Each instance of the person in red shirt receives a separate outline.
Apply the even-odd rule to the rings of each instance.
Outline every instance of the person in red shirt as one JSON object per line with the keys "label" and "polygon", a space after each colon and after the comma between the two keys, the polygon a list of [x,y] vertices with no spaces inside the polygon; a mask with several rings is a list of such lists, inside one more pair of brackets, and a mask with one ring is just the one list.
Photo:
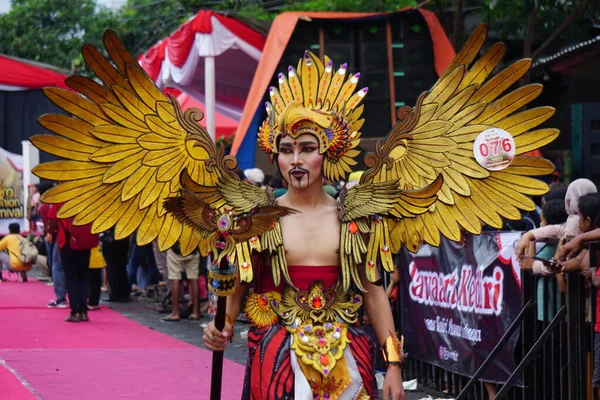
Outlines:
{"label": "person in red shirt", "polygon": [[57,214],[62,204],[51,204],[41,203],[39,212],[44,226],[46,235],[45,240],[49,247],[48,256],[56,299],[51,301],[46,305],[50,308],[67,308],[66,295],[66,281],[57,241],[58,227],[58,221]]}
{"label": "person in red shirt", "polygon": [[73,218],[59,219],[58,228],[57,241],[60,252],[60,256],[64,269],[71,312],[66,319],[67,322],[85,322],[89,321],[88,314],[87,302],[89,294],[89,266],[91,249],[99,245],[99,236],[91,233],[91,224],[84,226],[77,226],[73,225]]}

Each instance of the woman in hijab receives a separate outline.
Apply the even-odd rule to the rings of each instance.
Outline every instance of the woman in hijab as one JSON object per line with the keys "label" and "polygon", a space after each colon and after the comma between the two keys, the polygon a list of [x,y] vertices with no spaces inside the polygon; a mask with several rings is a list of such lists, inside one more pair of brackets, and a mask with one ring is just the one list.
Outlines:
{"label": "woman in hijab", "polygon": [[[578,204],[580,196],[590,193],[597,193],[596,185],[588,179],[582,178],[574,181],[568,186],[565,198],[565,207],[566,211],[569,216],[565,224],[555,225],[549,225],[537,229],[531,230],[523,235],[517,245],[516,252],[517,257],[523,258],[530,243],[538,241],[559,240],[562,242],[570,240],[573,237],[581,233],[579,229]],[[569,270],[579,270],[581,261],[585,255],[583,251],[578,258],[565,264],[565,268]],[[545,275],[549,275],[554,273],[545,267],[540,270],[533,272]]]}

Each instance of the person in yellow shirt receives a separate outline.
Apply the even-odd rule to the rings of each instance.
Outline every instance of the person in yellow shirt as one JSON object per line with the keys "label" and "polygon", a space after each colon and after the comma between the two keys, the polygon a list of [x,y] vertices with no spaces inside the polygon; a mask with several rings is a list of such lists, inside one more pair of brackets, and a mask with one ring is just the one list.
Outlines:
{"label": "person in yellow shirt", "polygon": [[0,240],[0,281],[2,281],[2,268],[5,267],[10,272],[15,272],[20,273],[22,282],[27,282],[27,276],[26,272],[31,269],[31,265],[24,264],[19,260],[20,254],[20,241],[25,240],[20,234],[20,225],[17,223],[11,223],[9,226],[9,234]]}
{"label": "person in yellow shirt", "polygon": [[101,251],[100,245],[99,245],[92,249],[91,248],[89,268],[89,287],[88,310],[94,311],[99,309],[99,302],[101,293],[102,279],[102,274],[103,270],[106,266],[106,263]]}

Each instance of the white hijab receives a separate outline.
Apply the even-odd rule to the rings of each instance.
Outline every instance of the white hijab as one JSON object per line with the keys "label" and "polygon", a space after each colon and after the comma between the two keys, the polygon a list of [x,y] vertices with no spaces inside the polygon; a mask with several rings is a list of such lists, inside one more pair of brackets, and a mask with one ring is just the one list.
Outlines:
{"label": "white hijab", "polygon": [[580,178],[572,182],[568,187],[565,197],[565,208],[568,215],[578,215],[578,202],[580,197],[587,194],[592,193],[597,193],[597,189],[594,183],[589,180],[584,178]]}
{"label": "white hijab", "polygon": [[591,193],[597,193],[597,189],[594,183],[589,180],[584,178],[580,178],[572,182],[568,187],[565,198],[565,208],[569,216],[566,222],[564,236],[574,236],[581,233],[579,229],[578,203],[581,196]]}

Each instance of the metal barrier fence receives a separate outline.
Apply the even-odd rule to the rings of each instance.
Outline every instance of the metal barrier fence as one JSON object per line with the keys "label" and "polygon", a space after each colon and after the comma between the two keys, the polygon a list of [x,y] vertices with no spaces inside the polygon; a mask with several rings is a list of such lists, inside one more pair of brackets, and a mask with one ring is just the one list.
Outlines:
{"label": "metal barrier fence", "polygon": [[[488,394],[484,383],[478,380],[486,365],[493,363],[495,355],[503,349],[506,340],[513,334],[518,334],[519,338],[515,353],[517,367],[504,385],[498,385],[496,399],[549,400],[598,400],[598,390],[592,390],[592,380],[594,349],[594,325],[596,314],[596,290],[592,287],[586,287],[585,280],[580,273],[563,274],[566,285],[566,292],[562,293],[555,278],[535,276],[528,273],[522,273],[522,293],[524,306],[505,336],[472,378],[456,374],[424,361],[411,359],[408,347],[404,371],[404,380],[417,379],[421,389],[439,397],[452,397],[458,400],[487,399]],[[590,254],[590,266],[599,265],[595,245]],[[412,321],[402,321],[397,318],[400,329]]]}

